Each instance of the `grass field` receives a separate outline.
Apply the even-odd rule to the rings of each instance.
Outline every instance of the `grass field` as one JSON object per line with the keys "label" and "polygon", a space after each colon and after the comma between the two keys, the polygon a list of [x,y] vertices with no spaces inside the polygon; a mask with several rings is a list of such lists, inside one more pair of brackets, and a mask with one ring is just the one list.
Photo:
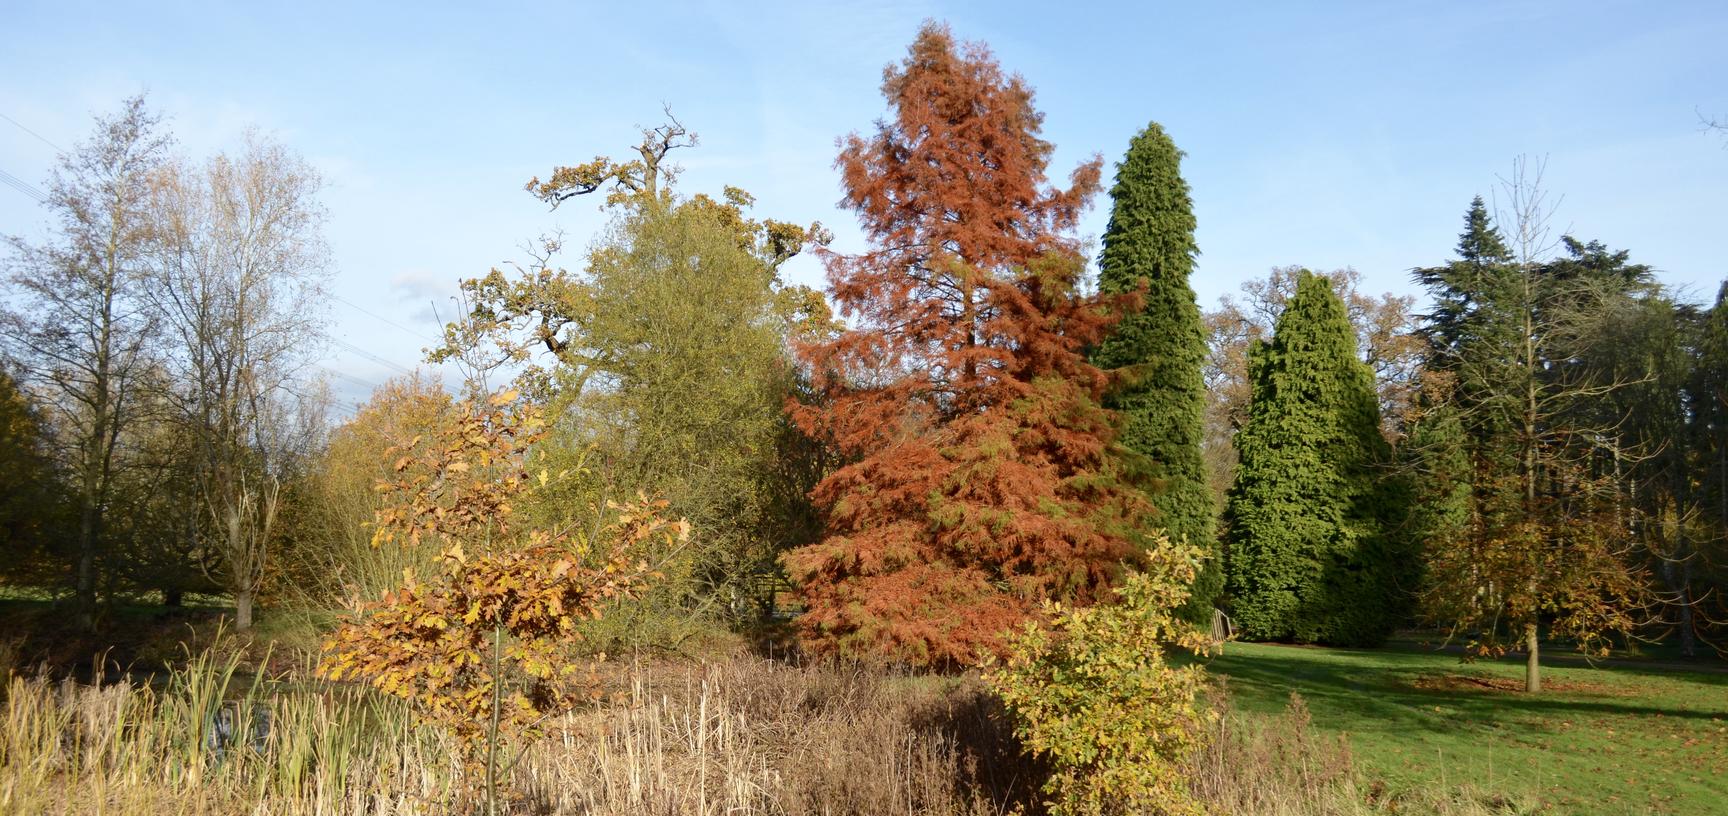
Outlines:
{"label": "grass field", "polygon": [[1467,785],[1540,801],[1544,812],[1567,814],[1678,814],[1693,816],[1728,814],[1728,673],[1639,666],[1544,667],[1545,692],[1535,696],[1522,693],[1522,662],[1460,663],[1457,656],[1412,648],[1346,650],[1231,643],[1210,668],[1225,676],[1236,707],[1246,712],[1271,713],[1284,709],[1292,691],[1304,696],[1318,729],[1347,735],[1358,767],[1394,791],[1417,787]]}

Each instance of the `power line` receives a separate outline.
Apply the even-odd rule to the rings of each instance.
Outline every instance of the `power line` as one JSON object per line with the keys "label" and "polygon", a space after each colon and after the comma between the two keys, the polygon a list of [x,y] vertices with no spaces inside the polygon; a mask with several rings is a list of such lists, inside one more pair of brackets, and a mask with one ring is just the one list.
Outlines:
{"label": "power line", "polygon": [[61,147],[14,119],[4,113],[0,113],[0,119],[4,119],[21,130],[58,151],[65,152]]}
{"label": "power line", "polygon": [[47,196],[23,180],[3,170],[0,170],[0,182],[33,199],[39,204],[48,202]]}
{"label": "power line", "polygon": [[331,338],[333,343],[353,353],[378,364],[395,370],[400,373],[407,375],[415,373],[410,369],[373,354],[355,345],[339,339]]}
{"label": "power line", "polygon": [[415,330],[394,322],[358,305],[331,293],[331,298],[379,321],[430,342],[436,343],[437,341]]}
{"label": "power line", "polygon": [[322,364],[317,366],[328,373],[371,390],[376,390],[380,387],[376,384],[364,379]]}

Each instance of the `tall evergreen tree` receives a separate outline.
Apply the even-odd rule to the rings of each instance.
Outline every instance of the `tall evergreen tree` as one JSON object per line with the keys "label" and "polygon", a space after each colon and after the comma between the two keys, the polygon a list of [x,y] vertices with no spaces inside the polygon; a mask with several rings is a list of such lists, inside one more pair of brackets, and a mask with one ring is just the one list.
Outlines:
{"label": "tall evergreen tree", "polygon": [[1387,523],[1398,502],[1383,469],[1391,452],[1379,429],[1379,411],[1371,372],[1356,354],[1355,337],[1342,302],[1325,279],[1305,272],[1269,343],[1257,344],[1251,353],[1252,392],[1248,420],[1237,436],[1241,459],[1226,511],[1229,534],[1227,577],[1237,623],[1250,639],[1365,645],[1382,640],[1398,617],[1398,560],[1387,550]]}
{"label": "tall evergreen tree", "polygon": [[1194,236],[1195,222],[1188,186],[1180,174],[1181,153],[1159,124],[1151,123],[1132,140],[1112,188],[1113,209],[1103,239],[1099,288],[1108,293],[1142,293],[1142,309],[1124,317],[1093,354],[1094,365],[1123,372],[1122,383],[1106,396],[1106,406],[1121,413],[1121,445],[1142,457],[1158,487],[1150,497],[1159,514],[1157,521],[1171,538],[1200,547],[1211,556],[1197,578],[1185,614],[1193,620],[1208,616],[1223,587],[1223,569],[1217,554],[1214,502],[1207,483],[1202,448],[1206,394],[1202,373],[1208,349],[1201,313],[1189,280],[1198,251]]}
{"label": "tall evergreen tree", "polygon": [[1424,334],[1436,352],[1428,361],[1430,370],[1452,370],[1458,349],[1481,327],[1472,321],[1474,303],[1472,296],[1488,287],[1490,281],[1504,277],[1512,264],[1512,254],[1492,222],[1482,198],[1476,195],[1467,210],[1464,231],[1460,234],[1456,260],[1443,266],[1415,270],[1417,281],[1430,289],[1434,302],[1434,309],[1425,316]]}

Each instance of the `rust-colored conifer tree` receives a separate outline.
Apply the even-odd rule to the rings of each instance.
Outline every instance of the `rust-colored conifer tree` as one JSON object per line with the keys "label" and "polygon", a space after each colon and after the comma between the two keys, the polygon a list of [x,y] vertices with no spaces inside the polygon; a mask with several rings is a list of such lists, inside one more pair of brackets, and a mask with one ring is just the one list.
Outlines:
{"label": "rust-colored conifer tree", "polygon": [[1042,118],[1023,79],[1005,74],[984,45],[958,43],[945,25],[924,26],[903,63],[887,68],[883,88],[892,112],[871,135],[846,138],[836,164],[844,174],[845,204],[858,214],[871,248],[858,256],[825,253],[832,297],[854,326],[834,340],[800,349],[821,400],[791,409],[801,426],[833,443],[847,461],[812,493],[827,517],[824,538],[785,557],[809,610],[800,621],[807,644],[819,653],[874,657],[930,666],[965,665],[1001,648],[1003,630],[1033,614],[1044,598],[1085,603],[1101,596],[1135,547],[1151,508],[1124,479],[1109,414],[1098,402],[1108,377],[1083,355],[1132,297],[1106,301],[1080,292],[1085,258],[1073,232],[1077,216],[1100,186],[1100,158],[1076,168],[1067,190],[1052,189],[1044,175],[1053,147],[1039,137]]}

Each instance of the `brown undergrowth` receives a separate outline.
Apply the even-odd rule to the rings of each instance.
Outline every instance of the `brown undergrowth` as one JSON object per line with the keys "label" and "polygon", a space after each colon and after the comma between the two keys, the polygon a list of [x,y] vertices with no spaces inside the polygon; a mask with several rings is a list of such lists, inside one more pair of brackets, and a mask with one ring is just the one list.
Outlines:
{"label": "brown undergrowth", "polygon": [[[740,656],[709,662],[614,662],[607,672],[615,695],[597,707],[565,716],[528,750],[510,779],[513,813],[600,816],[607,814],[819,814],[973,816],[1041,812],[1038,792],[1046,770],[1021,753],[997,704],[976,678],[901,674],[854,666],[799,666]],[[460,799],[462,769],[446,736],[415,725],[401,702],[352,685],[246,675],[239,659],[206,653],[194,656],[163,684],[98,686],[12,674],[0,699],[0,814],[234,814],[441,814],[470,812],[476,803]],[[1456,791],[1390,800],[1356,774],[1345,742],[1314,730],[1299,699],[1277,718],[1236,714],[1220,692],[1213,697],[1223,714],[1187,773],[1195,793],[1212,813],[1269,816],[1400,813],[1451,816],[1529,812],[1515,802]],[[267,736],[251,729],[263,710],[271,712]],[[222,718],[236,726],[228,736],[211,734]]]}

